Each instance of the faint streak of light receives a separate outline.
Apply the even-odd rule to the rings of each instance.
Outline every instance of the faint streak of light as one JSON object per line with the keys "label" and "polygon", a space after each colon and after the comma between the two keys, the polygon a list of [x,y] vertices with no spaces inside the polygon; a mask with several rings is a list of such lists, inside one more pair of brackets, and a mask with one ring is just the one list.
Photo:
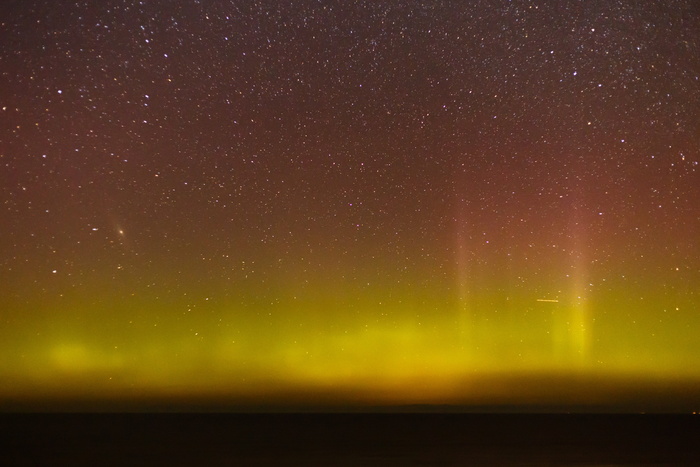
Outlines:
{"label": "faint streak of light", "polygon": [[556,299],[538,299],[535,301],[540,302],[558,303],[560,301]]}

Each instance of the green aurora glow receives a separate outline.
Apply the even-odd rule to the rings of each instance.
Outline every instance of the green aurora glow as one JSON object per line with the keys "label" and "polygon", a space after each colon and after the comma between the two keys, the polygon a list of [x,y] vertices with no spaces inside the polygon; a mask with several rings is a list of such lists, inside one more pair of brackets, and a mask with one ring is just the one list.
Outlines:
{"label": "green aurora glow", "polygon": [[2,14],[0,43],[2,126],[0,130],[1,215],[0,256],[0,401],[4,409],[46,402],[51,410],[68,401],[208,401],[225,406],[461,404],[468,407],[531,405],[692,409],[700,394],[700,105],[700,13],[692,2],[542,2],[479,1],[468,7],[427,2],[295,2],[294,6],[261,2],[153,2],[137,6],[118,1],[95,4],[21,2]]}

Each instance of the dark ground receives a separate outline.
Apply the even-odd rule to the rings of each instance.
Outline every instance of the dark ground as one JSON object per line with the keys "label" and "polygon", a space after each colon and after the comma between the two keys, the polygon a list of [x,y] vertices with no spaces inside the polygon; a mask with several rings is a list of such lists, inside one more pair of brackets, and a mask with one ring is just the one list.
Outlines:
{"label": "dark ground", "polygon": [[0,465],[133,466],[150,465],[187,466],[272,466],[419,466],[494,465],[700,465],[700,415],[430,414],[2,414],[0,418],[0,437],[3,441]]}

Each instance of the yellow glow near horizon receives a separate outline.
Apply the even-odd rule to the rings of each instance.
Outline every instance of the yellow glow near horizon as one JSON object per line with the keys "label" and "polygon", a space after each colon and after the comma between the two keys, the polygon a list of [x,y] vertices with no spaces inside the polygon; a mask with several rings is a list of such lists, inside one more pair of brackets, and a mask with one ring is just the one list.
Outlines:
{"label": "yellow glow near horizon", "polygon": [[[623,345],[594,345],[586,328],[585,310],[574,304],[568,307],[543,303],[542,319],[473,315],[466,333],[456,317],[434,318],[422,321],[410,319],[349,325],[342,329],[314,328],[283,332],[277,324],[266,328],[244,324],[245,332],[235,328],[205,328],[195,332],[189,325],[160,331],[155,327],[147,330],[103,329],[43,337],[22,348],[14,346],[15,355],[4,351],[0,366],[0,374],[13,383],[2,391],[5,396],[29,391],[68,395],[94,391],[103,395],[125,394],[154,395],[165,393],[186,396],[214,394],[259,396],[303,389],[336,393],[341,399],[353,391],[374,402],[440,403],[497,398],[516,403],[551,392],[553,388],[533,386],[522,392],[506,383],[514,375],[576,375],[594,377],[605,375],[642,377],[653,374],[660,378],[674,378],[681,374],[694,378],[700,377],[700,371],[687,368],[678,356],[643,348],[640,343],[632,343],[634,352],[626,353]],[[126,343],[121,346],[108,346],[109,334]],[[15,371],[17,352],[22,354],[22,372]]]}

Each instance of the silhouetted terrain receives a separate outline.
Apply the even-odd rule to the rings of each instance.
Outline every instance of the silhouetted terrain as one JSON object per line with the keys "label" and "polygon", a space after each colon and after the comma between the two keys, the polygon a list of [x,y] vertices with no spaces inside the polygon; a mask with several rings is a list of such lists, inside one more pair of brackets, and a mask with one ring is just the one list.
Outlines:
{"label": "silhouetted terrain", "polygon": [[361,466],[542,465],[697,465],[700,461],[700,416],[682,415],[412,414],[93,414],[89,415],[43,414],[14,414],[1,416],[0,434],[6,446],[2,454],[2,465],[127,465],[131,466],[148,465],[288,465]]}

